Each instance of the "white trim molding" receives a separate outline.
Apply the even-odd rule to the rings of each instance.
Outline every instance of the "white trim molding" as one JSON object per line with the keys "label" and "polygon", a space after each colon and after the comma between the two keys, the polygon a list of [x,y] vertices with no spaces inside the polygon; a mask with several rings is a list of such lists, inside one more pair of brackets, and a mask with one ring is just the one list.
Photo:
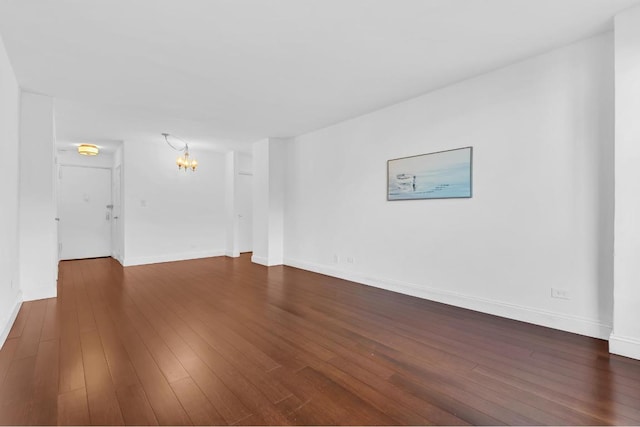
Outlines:
{"label": "white trim molding", "polygon": [[46,287],[42,287],[34,289],[24,290],[22,292],[22,301],[32,301],[57,297],[57,287],[48,286]]}
{"label": "white trim molding", "polygon": [[294,267],[399,293],[502,317],[587,336],[607,340],[612,330],[612,326],[602,323],[597,320],[576,316],[484,298],[464,294],[416,284],[362,275],[358,273],[341,270],[322,265],[286,258],[285,265]]}
{"label": "white trim molding", "polygon": [[640,360],[640,340],[634,338],[615,335],[616,334],[612,333],[609,338],[609,349],[610,353],[635,359]]}
{"label": "white trim molding", "polygon": [[117,261],[122,265],[123,265],[123,262],[122,257],[115,255],[117,254],[112,252],[111,257],[112,258]]}
{"label": "white trim molding", "polygon": [[19,311],[22,304],[22,295],[23,294],[19,293],[16,301],[8,317],[4,320],[2,326],[1,324],[2,329],[0,331],[0,348],[1,350],[8,336],[17,316]]}
{"label": "white trim molding", "polygon": [[212,251],[208,251],[192,252],[171,254],[152,256],[125,258],[122,264],[124,267],[159,263],[168,262],[214,257],[225,256],[225,250],[214,250]]}
{"label": "white trim molding", "polygon": [[251,261],[254,263],[266,266],[268,267],[280,265],[283,265],[283,263],[280,259],[276,259],[276,260],[258,256],[252,254]]}
{"label": "white trim molding", "polygon": [[251,256],[251,261],[254,263],[266,266],[269,266],[268,260],[267,258],[254,255]]}

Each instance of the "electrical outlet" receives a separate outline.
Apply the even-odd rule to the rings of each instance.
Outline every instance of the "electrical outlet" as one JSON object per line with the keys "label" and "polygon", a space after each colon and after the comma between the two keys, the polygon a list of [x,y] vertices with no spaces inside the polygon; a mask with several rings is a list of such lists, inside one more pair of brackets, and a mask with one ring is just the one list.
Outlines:
{"label": "electrical outlet", "polygon": [[348,262],[346,263],[353,264],[354,264],[355,261],[353,257],[347,257],[346,261]]}
{"label": "electrical outlet", "polygon": [[554,298],[570,300],[569,290],[563,289],[551,288],[551,297]]}

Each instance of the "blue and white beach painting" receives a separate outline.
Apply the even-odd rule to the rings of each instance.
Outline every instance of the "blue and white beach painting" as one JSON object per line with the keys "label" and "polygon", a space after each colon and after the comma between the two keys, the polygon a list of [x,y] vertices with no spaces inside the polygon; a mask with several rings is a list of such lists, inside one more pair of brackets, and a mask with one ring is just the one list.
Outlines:
{"label": "blue and white beach painting", "polygon": [[470,198],[472,194],[472,146],[458,149],[391,160],[388,161],[388,200],[403,200],[449,198]]}

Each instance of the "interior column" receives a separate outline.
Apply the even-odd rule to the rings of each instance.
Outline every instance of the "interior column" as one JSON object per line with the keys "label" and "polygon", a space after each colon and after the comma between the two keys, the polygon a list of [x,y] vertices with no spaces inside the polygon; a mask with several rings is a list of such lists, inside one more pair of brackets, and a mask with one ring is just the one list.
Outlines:
{"label": "interior column", "polygon": [[615,107],[616,111],[615,138],[615,232],[614,255],[614,319],[613,332],[610,338],[610,352],[640,360],[640,170],[638,166],[640,162],[640,6],[619,14],[615,19]]}
{"label": "interior column", "polygon": [[253,242],[254,251],[252,261],[259,264],[270,266],[283,264],[283,243],[284,199],[284,171],[287,139],[269,138],[254,143],[253,148]]}

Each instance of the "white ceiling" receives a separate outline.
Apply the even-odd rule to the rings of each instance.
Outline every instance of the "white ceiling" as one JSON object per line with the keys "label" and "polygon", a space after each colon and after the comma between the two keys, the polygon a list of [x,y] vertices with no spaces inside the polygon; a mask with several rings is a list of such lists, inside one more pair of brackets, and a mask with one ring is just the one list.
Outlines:
{"label": "white ceiling", "polygon": [[637,0],[0,0],[0,32],[22,88],[56,97],[58,139],[69,142],[115,140],[161,139],[160,132],[171,132],[195,144],[207,144],[216,149],[247,148],[251,142],[267,136],[293,136],[351,118],[610,29],[615,13],[639,3]]}

